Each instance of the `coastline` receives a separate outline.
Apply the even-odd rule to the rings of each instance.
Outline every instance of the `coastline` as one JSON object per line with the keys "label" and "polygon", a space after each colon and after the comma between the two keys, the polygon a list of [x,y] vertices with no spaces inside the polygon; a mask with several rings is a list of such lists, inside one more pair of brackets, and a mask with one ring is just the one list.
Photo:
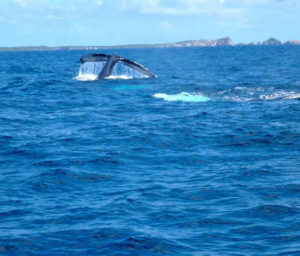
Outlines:
{"label": "coastline", "polygon": [[51,51],[74,50],[97,50],[120,49],[131,49],[162,48],[178,48],[201,47],[234,47],[257,46],[299,46],[300,42],[295,39],[290,40],[284,43],[275,38],[270,38],[264,42],[250,43],[249,44],[241,43],[234,44],[230,37],[225,37],[220,39],[214,40],[191,40],[178,42],[174,43],[154,44],[130,44],[126,45],[104,46],[56,46],[52,47],[46,46],[28,46],[6,47],[0,47],[0,52],[9,52],[32,51]]}

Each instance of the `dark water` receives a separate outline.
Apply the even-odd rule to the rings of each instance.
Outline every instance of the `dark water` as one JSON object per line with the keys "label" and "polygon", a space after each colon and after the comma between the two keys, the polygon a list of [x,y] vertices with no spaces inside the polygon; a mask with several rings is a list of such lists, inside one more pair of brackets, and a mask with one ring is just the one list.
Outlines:
{"label": "dark water", "polygon": [[[77,51],[0,53],[0,255],[300,255],[300,204],[299,200],[300,184],[300,124],[300,47],[237,47],[227,48],[120,50],[114,53],[139,61],[158,75],[158,79],[114,80],[91,82],[83,82],[72,79],[79,72],[79,57],[87,52]],[[196,99],[202,95],[209,97],[211,101],[201,102]],[[156,98],[158,93],[163,94],[163,98]]]}

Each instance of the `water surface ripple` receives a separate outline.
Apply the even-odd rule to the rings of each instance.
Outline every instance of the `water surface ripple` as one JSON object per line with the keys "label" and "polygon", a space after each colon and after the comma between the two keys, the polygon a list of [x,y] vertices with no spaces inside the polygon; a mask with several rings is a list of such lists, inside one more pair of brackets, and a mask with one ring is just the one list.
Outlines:
{"label": "water surface ripple", "polygon": [[290,47],[259,47],[160,49],[140,49],[108,51],[140,62],[158,75],[157,79],[114,80],[87,82],[74,80],[80,67],[79,58],[88,52],[76,51],[0,53],[0,255],[265,255],[300,255],[299,159],[300,139],[300,47]]}

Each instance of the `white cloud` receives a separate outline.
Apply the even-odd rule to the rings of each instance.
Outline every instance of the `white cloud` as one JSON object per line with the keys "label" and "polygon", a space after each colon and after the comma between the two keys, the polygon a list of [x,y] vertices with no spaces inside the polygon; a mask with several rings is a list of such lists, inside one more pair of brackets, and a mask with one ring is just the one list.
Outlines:
{"label": "white cloud", "polygon": [[25,1],[23,0],[13,0],[14,3],[22,7],[25,7],[26,5]]}
{"label": "white cloud", "polygon": [[96,3],[96,5],[100,6],[104,5],[103,4],[102,0],[97,0]]}
{"label": "white cloud", "polygon": [[209,13],[213,14],[223,12],[229,12],[233,9],[237,10],[238,9],[245,9],[262,6],[266,7],[275,6],[280,6],[280,5],[294,2],[296,0],[114,0],[120,8],[124,10],[133,10],[143,14],[173,15],[198,14]]}
{"label": "white cloud", "polygon": [[183,15],[194,14],[213,13],[211,14],[217,13],[221,10],[226,12],[229,8],[225,5],[227,1],[223,0],[118,0],[115,2],[118,2],[123,10],[133,10],[143,14],[173,15]]}
{"label": "white cloud", "polygon": [[64,18],[64,17],[56,15],[50,14],[45,17],[45,18],[49,20],[63,20]]}

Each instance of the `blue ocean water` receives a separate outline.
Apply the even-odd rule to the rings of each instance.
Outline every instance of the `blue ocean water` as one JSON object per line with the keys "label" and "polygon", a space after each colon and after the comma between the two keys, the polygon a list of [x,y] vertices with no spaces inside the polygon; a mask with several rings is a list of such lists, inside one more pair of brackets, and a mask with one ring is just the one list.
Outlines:
{"label": "blue ocean water", "polygon": [[138,61],[158,75],[156,79],[118,79],[99,81],[79,81],[75,79],[80,67],[79,58],[90,51],[22,52],[0,53],[0,255],[300,255],[300,176],[300,47],[248,47],[108,50],[103,52],[116,54]]}

